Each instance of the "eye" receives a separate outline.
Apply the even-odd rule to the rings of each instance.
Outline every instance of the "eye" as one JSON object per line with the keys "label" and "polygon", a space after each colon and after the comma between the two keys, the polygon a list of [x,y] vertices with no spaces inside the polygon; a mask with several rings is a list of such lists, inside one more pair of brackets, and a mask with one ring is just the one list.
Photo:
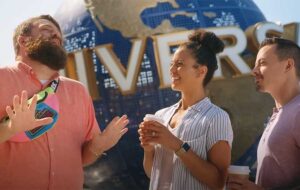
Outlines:
{"label": "eye", "polygon": [[177,64],[178,68],[180,66],[183,66],[183,62],[182,61],[178,61]]}
{"label": "eye", "polygon": [[266,62],[264,61],[260,61],[259,64],[259,66],[261,66],[265,65]]}
{"label": "eye", "polygon": [[259,66],[263,66],[267,63],[263,60],[259,60],[259,61],[255,63],[255,67]]}
{"label": "eye", "polygon": [[175,68],[181,67],[185,64],[182,63],[184,62],[180,60],[178,61],[172,61],[170,65],[170,67],[177,67]]}

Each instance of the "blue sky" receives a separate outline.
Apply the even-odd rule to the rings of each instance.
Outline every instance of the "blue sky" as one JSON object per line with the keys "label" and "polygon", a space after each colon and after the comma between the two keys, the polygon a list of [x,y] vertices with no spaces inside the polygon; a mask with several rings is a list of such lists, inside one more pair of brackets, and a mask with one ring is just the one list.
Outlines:
{"label": "blue sky", "polygon": [[[14,63],[14,55],[12,43],[12,36],[14,28],[22,21],[27,18],[41,14],[47,14],[54,15],[59,6],[63,3],[63,0],[2,0],[0,3],[0,24],[1,28],[0,43],[0,66],[7,65]],[[300,14],[298,13],[300,5],[300,0],[254,0],[265,16],[269,21],[280,22],[284,24],[291,22],[300,22]],[[240,0],[243,1],[248,1],[246,0]]]}
{"label": "blue sky", "polygon": [[254,1],[264,14],[268,21],[278,21],[284,24],[291,22],[299,22],[300,24],[300,14],[298,13],[300,5],[300,1],[298,0],[254,0]]}

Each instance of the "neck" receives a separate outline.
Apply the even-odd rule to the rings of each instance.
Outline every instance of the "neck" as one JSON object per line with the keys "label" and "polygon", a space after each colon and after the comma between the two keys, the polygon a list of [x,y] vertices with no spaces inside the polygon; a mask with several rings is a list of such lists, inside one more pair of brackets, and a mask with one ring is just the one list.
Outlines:
{"label": "neck", "polygon": [[206,97],[206,96],[205,92],[203,88],[200,88],[196,89],[196,88],[194,89],[190,92],[183,92],[181,93],[182,97],[181,108],[179,108],[185,110],[189,107],[195,104]]}
{"label": "neck", "polygon": [[40,63],[41,62],[34,61],[28,58],[22,57],[18,57],[17,56],[16,61],[20,61],[25,63],[31,67],[36,75],[36,77],[40,80],[49,80],[57,71],[51,69],[47,66]]}
{"label": "neck", "polygon": [[272,93],[271,94],[271,95],[275,101],[276,107],[276,108],[280,108],[289,102],[295,97],[300,94],[300,88],[298,80],[294,81],[284,85],[283,86],[282,88],[278,88],[278,90]]}

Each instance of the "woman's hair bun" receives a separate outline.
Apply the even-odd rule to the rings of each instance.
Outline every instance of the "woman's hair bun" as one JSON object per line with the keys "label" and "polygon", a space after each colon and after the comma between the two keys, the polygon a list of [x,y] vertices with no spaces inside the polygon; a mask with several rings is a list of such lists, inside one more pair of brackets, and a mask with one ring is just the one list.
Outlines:
{"label": "woman's hair bun", "polygon": [[192,42],[196,43],[209,49],[216,54],[222,52],[224,48],[224,44],[222,40],[215,35],[214,33],[202,30],[197,30],[189,36],[189,40]]}

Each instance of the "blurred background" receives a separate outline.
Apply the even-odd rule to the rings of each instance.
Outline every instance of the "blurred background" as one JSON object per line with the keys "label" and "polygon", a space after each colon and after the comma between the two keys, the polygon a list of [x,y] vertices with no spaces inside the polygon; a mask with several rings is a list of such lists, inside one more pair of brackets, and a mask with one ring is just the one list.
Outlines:
{"label": "blurred background", "polygon": [[[208,87],[207,94],[210,99],[229,113],[234,131],[234,138],[232,154],[232,163],[239,165],[249,165],[252,171],[251,175],[254,179],[256,164],[256,149],[258,141],[273,107],[273,100],[267,95],[256,92],[250,72],[255,60],[257,48],[250,43],[254,39],[253,30],[246,30],[252,28],[258,30],[257,23],[264,22],[270,22],[283,32],[272,33],[268,35],[276,35],[293,36],[294,41],[298,39],[297,25],[286,25],[290,23],[300,22],[300,17],[296,9],[300,4],[297,0],[274,1],[253,0],[123,0],[39,0],[23,1],[19,0],[1,1],[0,22],[2,26],[0,40],[1,55],[0,67],[14,63],[14,55],[12,43],[13,30],[24,19],[41,14],[50,14],[56,18],[60,24],[65,37],[64,45],[67,51],[69,60],[66,68],[62,73],[67,76],[83,82],[89,90],[93,98],[97,118],[102,130],[114,115],[128,114],[130,120],[129,131],[114,148],[109,151],[107,156],[103,156],[94,164],[85,169],[85,189],[113,189],[117,190],[142,189],[148,189],[148,179],[145,175],[142,167],[143,151],[139,144],[137,132],[138,125],[146,113],[153,113],[162,108],[173,104],[180,99],[180,94],[171,90],[166,82],[168,78],[163,65],[169,64],[168,53],[159,50],[159,45],[155,45],[162,36],[168,37],[180,32],[185,32],[200,28],[205,28],[213,30],[219,29],[221,35],[227,28],[235,27],[241,32],[236,40],[223,38],[227,45],[234,45],[243,39],[247,40],[245,46],[239,54],[239,59],[233,61],[220,54],[218,75]],[[146,39],[139,48],[138,59],[129,64],[133,42],[141,39]],[[175,35],[174,45],[170,46],[168,51],[172,54],[177,47],[180,35]],[[133,74],[129,75],[122,74],[121,69],[131,70]],[[124,67],[110,67],[118,64]],[[106,50],[110,56],[102,54]],[[244,65],[244,70],[239,66]]]}

